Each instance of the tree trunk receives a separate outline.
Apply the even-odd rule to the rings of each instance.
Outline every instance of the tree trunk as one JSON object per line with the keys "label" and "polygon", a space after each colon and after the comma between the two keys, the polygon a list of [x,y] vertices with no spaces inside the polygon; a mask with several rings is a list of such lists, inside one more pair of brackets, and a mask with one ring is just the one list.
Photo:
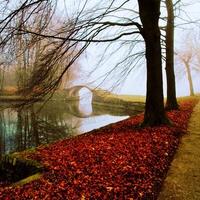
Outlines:
{"label": "tree trunk", "polygon": [[141,19],[143,27],[142,31],[142,35],[145,41],[146,49],[147,71],[147,86],[146,101],[144,119],[141,125],[144,126],[152,126],[166,124],[170,123],[166,116],[164,106],[163,93],[162,70],[161,52],[160,35],[160,30],[158,24],[160,12],[160,0],[138,0],[139,6],[140,19]]}
{"label": "tree trunk", "polygon": [[192,79],[191,72],[189,64],[190,63],[185,60],[184,61],[184,62],[184,63],[186,67],[187,71],[189,85],[190,91],[190,96],[194,96],[194,90],[193,83]]}
{"label": "tree trunk", "polygon": [[166,68],[167,86],[167,97],[166,110],[178,110],[179,108],[176,97],[176,86],[175,82],[174,65],[174,15],[173,4],[172,0],[166,0],[165,2],[167,9],[168,16],[167,20],[166,37]]}

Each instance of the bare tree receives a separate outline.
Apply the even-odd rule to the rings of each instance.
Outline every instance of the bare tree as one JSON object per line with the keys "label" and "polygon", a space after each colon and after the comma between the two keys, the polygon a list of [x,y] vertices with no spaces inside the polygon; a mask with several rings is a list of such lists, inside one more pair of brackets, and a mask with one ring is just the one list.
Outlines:
{"label": "bare tree", "polygon": [[200,53],[200,49],[199,42],[200,44],[199,40],[199,36],[195,35],[194,34],[192,42],[190,44],[194,54],[194,56],[192,60],[192,70],[194,70],[199,76],[200,74],[200,55],[199,51]]}
{"label": "bare tree", "polygon": [[4,82],[6,69],[7,67],[5,62],[4,61],[4,57],[5,56],[1,55],[0,62],[0,90],[1,94],[3,91]]}
{"label": "bare tree", "polygon": [[[183,77],[186,73],[187,75],[189,86],[190,92],[190,96],[193,96],[194,94],[194,90],[192,76],[192,71],[195,71],[198,75],[200,71],[199,58],[199,47],[198,42],[194,34],[192,34],[192,39],[189,34],[185,37],[184,41],[185,41],[184,45],[181,46],[181,49],[176,50],[177,60],[177,67],[178,75],[181,77]],[[182,65],[183,64],[185,65]]]}
{"label": "bare tree", "polygon": [[[198,26],[198,20],[192,18],[189,13],[186,12],[187,7],[191,5],[195,5],[195,3],[197,7],[199,2],[198,0],[193,0],[186,2],[186,3],[179,0],[174,1],[170,0],[164,0],[164,2],[167,12],[166,23],[166,27],[164,27],[164,47],[164,51],[166,55],[165,60],[166,67],[167,87],[167,97],[166,110],[174,110],[179,109],[179,108],[176,97],[176,86],[175,82],[174,65],[174,29],[181,28],[179,29],[185,30],[183,29],[188,29],[188,25],[193,25]],[[179,21],[178,24],[174,22]]]}
{"label": "bare tree", "polygon": [[194,90],[193,83],[192,79],[191,70],[190,64],[192,56],[191,52],[185,52],[184,54],[180,55],[179,56],[180,60],[183,62],[186,68],[186,72],[188,77],[189,86],[190,90],[190,96],[193,96],[194,94]]}
{"label": "bare tree", "polygon": [[167,17],[166,34],[165,38],[166,52],[166,67],[167,87],[167,96],[166,109],[169,110],[175,110],[179,109],[179,108],[176,97],[176,85],[175,81],[174,64],[174,22],[175,18],[174,13],[175,6],[179,1],[175,2],[177,3],[174,5],[172,0],[165,0],[166,7],[168,16]]}
{"label": "bare tree", "polygon": [[144,0],[142,1],[138,1],[140,9],[140,17],[143,25],[142,34],[144,38],[146,46],[147,71],[147,93],[145,111],[145,115],[143,123],[145,125],[149,125],[170,124],[165,114],[163,102],[163,93],[162,70],[161,53],[160,34],[160,30],[158,24],[160,13],[160,1],[158,0],[147,2]]}
{"label": "bare tree", "polygon": [[2,52],[6,52],[7,55],[11,55],[7,58],[6,63],[9,60],[10,65],[16,66],[17,71],[17,84],[19,88],[23,89],[27,83],[30,75],[32,62],[33,58],[31,54],[35,45],[41,38],[37,38],[27,34],[25,34],[21,31],[27,27],[32,28],[37,31],[38,34],[48,26],[52,8],[51,4],[46,1],[36,1],[30,0],[32,1],[20,1],[13,5],[13,2],[5,1],[1,1],[0,3],[2,10],[2,16],[0,32],[1,39],[0,42]]}
{"label": "bare tree", "polygon": [[[144,119],[141,126],[170,124],[165,114],[163,99],[162,65],[161,58],[160,32],[158,24],[160,13],[160,0],[154,0],[150,1],[142,0],[138,0],[139,16],[136,7],[129,0],[123,1],[102,1],[98,7],[93,7],[88,10],[85,9],[89,1],[87,0],[80,6],[80,10],[69,20],[61,27],[54,32],[49,33],[45,31],[53,15],[51,14],[42,21],[44,14],[50,12],[55,6],[53,1],[37,1],[29,0],[22,2],[20,1],[19,7],[4,17],[2,21],[1,35],[7,35],[7,37],[3,37],[1,41],[1,45],[5,45],[9,43],[13,35],[31,35],[33,39],[30,44],[38,40],[50,38],[52,42],[48,49],[39,60],[38,69],[34,71],[24,91],[25,96],[29,95],[33,101],[40,99],[57,88],[63,76],[67,70],[80,56],[88,47],[92,43],[107,43],[108,46],[117,43],[124,47],[126,44],[130,44],[130,50],[128,50],[126,56],[130,52],[134,51],[135,42],[140,34],[144,40],[145,44],[145,52],[147,64],[147,90],[145,112]],[[39,13],[37,12],[42,11],[42,15],[40,21],[42,25],[40,29],[36,26],[30,29],[26,24],[34,14]],[[18,26],[12,26],[12,18],[22,10],[26,12],[26,16]],[[54,75],[58,73],[59,64],[65,54],[72,55],[62,72],[55,77]],[[131,53],[131,56],[123,57],[121,62],[119,61],[116,67],[127,62],[134,62],[135,53]],[[119,13],[125,11],[129,13],[126,17]],[[37,85],[39,91],[34,92]],[[9,32],[5,34],[5,29]],[[33,23],[39,23],[35,21]]]}

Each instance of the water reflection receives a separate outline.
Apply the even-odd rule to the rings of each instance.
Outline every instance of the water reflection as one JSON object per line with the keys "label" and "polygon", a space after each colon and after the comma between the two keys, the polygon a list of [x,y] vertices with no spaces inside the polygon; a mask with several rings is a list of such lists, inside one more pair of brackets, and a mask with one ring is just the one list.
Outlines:
{"label": "water reflection", "polygon": [[134,115],[138,113],[128,112],[123,110],[111,109],[95,106],[90,105],[92,104],[82,104],[75,102],[57,102],[49,102],[38,112],[39,108],[41,108],[41,103],[23,110],[12,110],[11,108],[7,108],[3,109],[0,113],[0,154],[6,154],[11,153],[17,151],[21,151],[35,147],[41,145],[52,143],[55,141],[60,140],[82,133],[86,132],[91,130],[126,118],[130,115]]}

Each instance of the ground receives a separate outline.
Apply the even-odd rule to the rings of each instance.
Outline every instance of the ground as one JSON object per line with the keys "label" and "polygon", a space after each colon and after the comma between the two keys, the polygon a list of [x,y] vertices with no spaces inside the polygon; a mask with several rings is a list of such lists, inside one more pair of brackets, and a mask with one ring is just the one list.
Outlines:
{"label": "ground", "polygon": [[164,183],[163,188],[159,196],[158,200],[196,200],[200,199],[200,165],[199,167],[200,159],[200,101],[194,109],[191,117],[189,121],[188,130],[188,134],[184,135],[182,139],[177,152],[171,166],[166,179]]}
{"label": "ground", "polygon": [[143,118],[143,114],[132,117],[128,119],[90,132],[79,136],[54,143],[48,146],[43,146],[39,147],[33,152],[21,152],[22,156],[41,162],[44,166],[43,177],[37,180],[17,187],[9,187],[8,183],[0,182],[0,199],[14,199],[18,200],[33,199],[44,199],[95,200],[111,199],[122,200],[156,200],[175,154],[183,134],[187,134],[188,121],[195,105],[199,99],[196,98],[181,99],[179,103],[181,110],[167,112],[168,118],[173,122],[174,126],[166,126],[148,127],[140,129],[136,128]]}

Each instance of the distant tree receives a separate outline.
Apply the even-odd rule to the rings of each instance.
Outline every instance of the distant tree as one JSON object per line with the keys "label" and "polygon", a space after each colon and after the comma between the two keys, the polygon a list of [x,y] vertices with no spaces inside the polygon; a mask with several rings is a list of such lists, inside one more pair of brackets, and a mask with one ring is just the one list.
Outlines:
{"label": "distant tree", "polygon": [[[18,86],[20,94],[22,94],[24,99],[27,97],[33,100],[29,102],[32,103],[46,96],[49,92],[52,93],[57,88],[58,88],[66,71],[65,67],[68,63],[73,64],[77,58],[73,58],[77,45],[73,43],[70,47],[70,42],[59,39],[59,37],[64,38],[66,34],[65,30],[63,28],[66,21],[59,19],[55,13],[56,5],[57,7],[56,1],[45,1],[41,0],[37,1],[32,0],[22,2],[24,1],[17,2],[14,9],[9,10],[11,2],[1,1],[0,4],[3,12],[4,10],[6,15],[2,16],[0,34],[1,34],[0,43],[1,51],[6,50],[8,55],[12,55],[9,59],[10,65],[15,66],[17,86]],[[70,27],[70,23],[66,26]],[[74,59],[74,62],[70,61]]]}
{"label": "distant tree", "polygon": [[194,53],[194,56],[192,60],[192,70],[194,70],[199,76],[200,74],[200,52],[199,54],[200,50],[200,47],[199,36],[195,35],[194,34],[192,42],[190,44],[192,49]]}
{"label": "distant tree", "polygon": [[[198,49],[200,50],[199,48],[198,41],[197,41],[195,36],[193,34],[193,40],[189,34],[185,37],[184,41],[185,41],[184,45],[181,46],[181,49],[177,50],[176,49],[177,61],[178,68],[177,66],[178,75],[181,77],[183,77],[186,73],[187,75],[189,86],[190,92],[190,96],[193,96],[194,94],[194,90],[192,76],[192,71],[195,71],[197,75],[199,71],[200,72],[199,56],[199,52]],[[181,64],[183,63],[184,65]]]}
{"label": "distant tree", "polygon": [[8,65],[9,65],[6,59],[7,58],[4,52],[2,55],[1,53],[0,60],[0,92],[3,92],[5,84],[6,78],[6,74],[8,69]]}
{"label": "distant tree", "polygon": [[5,71],[5,64],[4,66],[5,63],[2,59],[1,57],[0,62],[0,92],[4,91],[3,90],[4,83]]}
{"label": "distant tree", "polygon": [[191,71],[190,63],[192,58],[192,56],[191,52],[185,52],[185,53],[181,55],[179,53],[179,59],[183,62],[185,66],[188,79],[190,92],[190,96],[193,96],[194,94],[194,90],[192,78]]}
{"label": "distant tree", "polygon": [[5,66],[1,66],[0,64],[0,92],[3,92],[4,81],[5,75]]}
{"label": "distant tree", "polygon": [[191,58],[189,54],[187,59],[183,58],[182,59],[182,60],[184,63],[186,67],[187,71],[188,78],[190,89],[190,96],[193,96],[194,94],[194,90],[192,78],[191,72],[189,64],[190,58]]}

